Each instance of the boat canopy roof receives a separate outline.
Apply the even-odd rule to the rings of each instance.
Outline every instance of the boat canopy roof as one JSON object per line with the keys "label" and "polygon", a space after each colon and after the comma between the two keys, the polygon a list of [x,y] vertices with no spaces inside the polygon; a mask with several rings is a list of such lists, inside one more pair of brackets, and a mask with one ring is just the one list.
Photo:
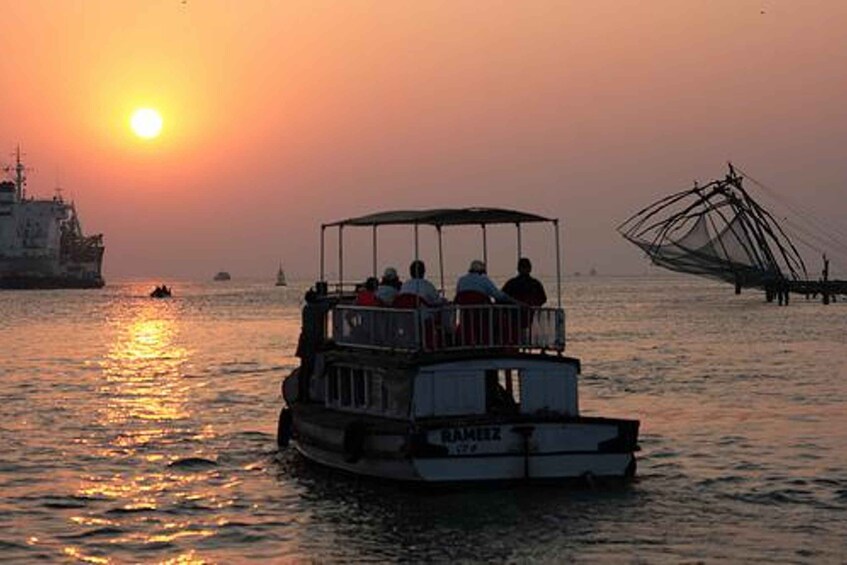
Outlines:
{"label": "boat canopy roof", "polygon": [[411,210],[386,211],[324,224],[324,227],[400,225],[428,225],[437,226],[505,224],[513,224],[543,222],[557,222],[554,219],[519,211],[496,208],[474,208]]}

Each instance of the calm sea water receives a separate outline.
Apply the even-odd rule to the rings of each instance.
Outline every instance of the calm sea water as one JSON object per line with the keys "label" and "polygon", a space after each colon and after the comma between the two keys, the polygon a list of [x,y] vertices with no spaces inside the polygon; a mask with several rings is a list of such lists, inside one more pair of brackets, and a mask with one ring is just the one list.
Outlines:
{"label": "calm sea water", "polygon": [[274,288],[268,283],[174,283],[175,298],[156,301],[146,296],[155,281],[113,284],[101,291],[1,292],[0,303],[0,560],[108,562],[231,562],[263,560],[374,561],[718,562],[847,562],[847,302],[827,306],[795,299],[787,309],[768,304],[757,294],[734,296],[731,288],[687,278],[582,278],[567,281],[569,354],[582,358],[581,405],[584,413],[639,418],[643,425],[638,480],[629,486],[600,490],[568,490],[549,486],[419,492],[338,475],[305,463],[292,452],[277,453],[274,434],[280,402],[279,381],[293,367],[302,287]]}

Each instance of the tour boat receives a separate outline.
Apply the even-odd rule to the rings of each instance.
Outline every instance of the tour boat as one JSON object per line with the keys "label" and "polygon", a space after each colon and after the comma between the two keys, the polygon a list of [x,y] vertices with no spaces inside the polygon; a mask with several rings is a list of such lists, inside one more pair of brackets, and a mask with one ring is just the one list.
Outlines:
{"label": "tour boat", "polygon": [[[558,220],[518,211],[488,208],[383,212],[321,225],[321,278],[306,295],[298,352],[300,366],[285,378],[282,386],[285,403],[277,425],[280,449],[292,444],[303,456],[319,464],[365,476],[419,483],[452,483],[498,481],[547,481],[629,479],[635,475],[639,421],[580,415],[578,396],[579,360],[565,355],[564,311],[562,307],[559,231]],[[371,228],[373,243],[373,275],[378,271],[378,228],[386,226],[410,225],[414,233],[414,260],[419,256],[419,228],[433,227],[437,236],[441,294],[445,293],[442,235],[445,227],[474,226],[482,228],[482,259],[487,260],[486,228],[498,224],[517,228],[517,257],[521,257],[521,237],[524,224],[552,224],[555,258],[556,285],[554,307],[531,307],[521,304],[497,304],[457,299],[434,306],[397,298],[391,307],[356,306],[354,287],[344,280],[344,232],[351,227]],[[338,283],[325,281],[325,234],[330,227],[338,231]]]}

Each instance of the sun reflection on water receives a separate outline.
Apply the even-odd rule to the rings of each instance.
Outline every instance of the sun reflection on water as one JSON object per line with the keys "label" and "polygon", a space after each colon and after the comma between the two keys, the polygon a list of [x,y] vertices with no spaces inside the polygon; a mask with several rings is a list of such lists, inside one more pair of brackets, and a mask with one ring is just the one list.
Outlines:
{"label": "sun reflection on water", "polygon": [[[117,306],[112,316],[114,337],[111,347],[101,361],[101,382],[97,388],[99,398],[96,421],[106,433],[95,452],[104,464],[103,470],[83,475],[75,494],[87,500],[107,501],[107,516],[83,513],[69,518],[73,524],[88,528],[114,528],[118,535],[110,540],[112,545],[167,544],[214,535],[214,518],[181,522],[160,520],[155,513],[173,507],[224,508],[232,503],[225,488],[216,493],[208,490],[208,483],[227,483],[228,477],[219,478],[214,463],[202,458],[207,440],[215,435],[212,425],[197,423],[192,403],[191,387],[197,388],[199,383],[186,378],[192,354],[180,337],[181,321],[178,303],[140,301]],[[109,562],[96,555],[90,555],[77,546],[68,546],[63,549],[66,556],[74,560],[94,563]],[[169,468],[179,455],[204,462],[200,469]],[[200,563],[204,560],[190,551],[173,558],[172,563]]]}
{"label": "sun reflection on water", "polygon": [[[189,358],[189,351],[178,344],[178,326],[173,309],[162,308],[157,303],[140,307],[132,320],[117,329],[117,338],[101,366],[106,379],[100,392],[108,397],[108,403],[104,416],[107,423],[114,424],[134,420],[145,420],[165,423],[190,416],[185,404],[188,387],[182,380],[182,369]],[[124,446],[148,442],[151,438],[162,434],[164,429],[144,429],[138,436],[124,437],[120,445]]]}

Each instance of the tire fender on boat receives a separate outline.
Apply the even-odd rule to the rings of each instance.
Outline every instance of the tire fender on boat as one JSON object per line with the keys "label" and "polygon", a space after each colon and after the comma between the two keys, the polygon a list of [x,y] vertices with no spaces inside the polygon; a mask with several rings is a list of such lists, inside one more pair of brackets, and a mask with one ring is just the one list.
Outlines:
{"label": "tire fender on boat", "polygon": [[344,428],[343,442],[343,446],[344,459],[349,463],[356,463],[362,457],[364,450],[364,443],[367,433],[365,422],[358,420],[350,423]]}
{"label": "tire fender on boat", "polygon": [[293,433],[293,416],[291,410],[288,408],[283,408],[280,413],[278,424],[277,437],[277,442],[279,449],[283,449],[287,448],[292,437]]}

